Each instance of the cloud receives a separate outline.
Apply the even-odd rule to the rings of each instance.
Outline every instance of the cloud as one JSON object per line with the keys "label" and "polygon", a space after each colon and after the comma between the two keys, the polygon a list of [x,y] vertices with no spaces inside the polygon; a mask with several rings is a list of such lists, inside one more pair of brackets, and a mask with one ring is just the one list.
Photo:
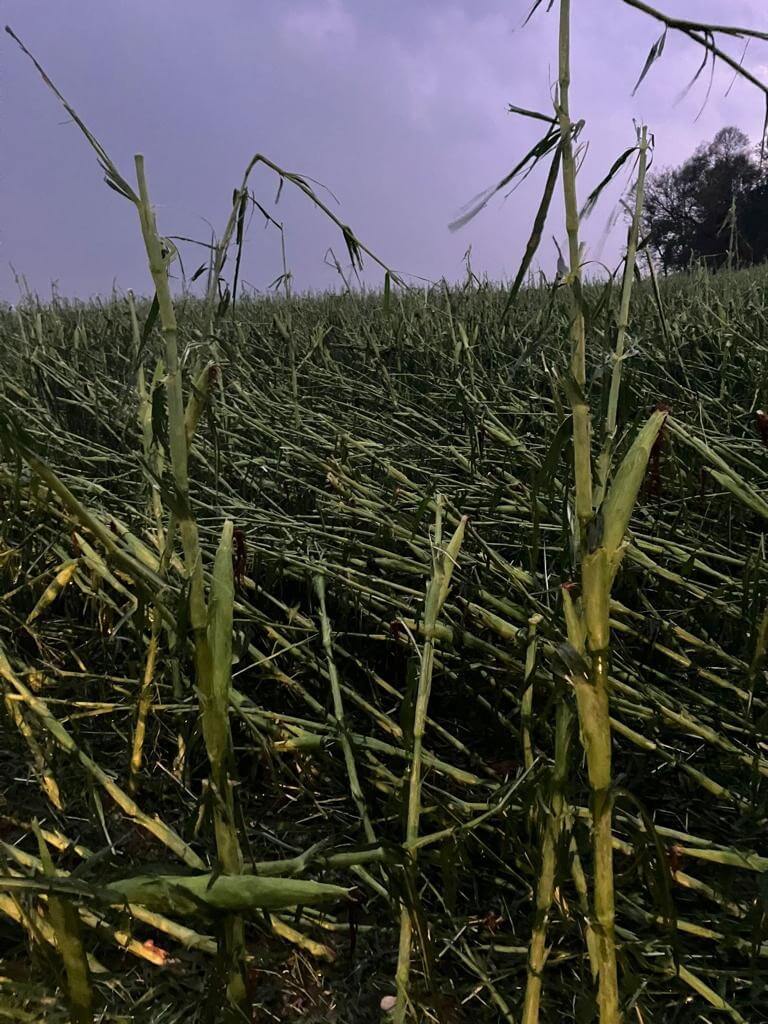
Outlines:
{"label": "cloud", "polygon": [[[238,0],[186,0],[182,19],[172,5],[143,0],[125,6],[70,0],[65,9],[40,0],[6,0],[8,18],[127,173],[137,150],[144,152],[163,232],[209,237],[203,217],[220,227],[227,215],[232,189],[254,151],[325,182],[340,198],[337,214],[394,267],[430,279],[461,276],[463,253],[472,244],[474,269],[496,278],[516,272],[543,185],[539,170],[506,201],[499,196],[459,234],[449,235],[446,225],[468,199],[500,179],[541,134],[541,123],[509,115],[507,104],[549,111],[557,61],[557,18],[543,5],[527,27],[520,28],[531,0],[315,0],[261,3]],[[0,259],[14,263],[43,294],[56,277],[64,294],[108,293],[113,280],[143,292],[149,285],[134,212],[102,186],[93,156],[27,62],[4,39],[0,172],[5,201],[0,233]],[[578,190],[583,198],[634,138],[633,119],[646,121],[656,137],[656,167],[680,162],[725,124],[735,123],[755,139],[762,128],[762,97],[727,71],[717,71],[706,108],[696,119],[708,89],[705,75],[679,104],[674,101],[701,62],[698,48],[670,34],[664,54],[633,98],[632,90],[660,26],[617,0],[584,0],[573,9],[573,116],[585,118],[589,145]],[[342,252],[337,231],[288,188],[274,212],[285,225],[289,260],[299,288],[332,286],[335,278],[322,259],[329,245]],[[622,218],[604,241],[604,231],[627,178],[612,188],[583,230],[589,251],[615,264],[625,241]],[[274,231],[261,231],[256,217],[247,242],[245,277],[264,288],[281,270],[279,238]],[[561,201],[556,198],[539,258],[548,270],[555,262],[552,234],[562,238]],[[722,18],[717,0],[678,0],[675,14]],[[765,0],[745,0],[728,8],[732,20],[759,24]],[[277,187],[274,176],[260,170],[252,182],[260,201],[271,205]],[[752,68],[768,65],[766,44],[753,43],[745,59]],[[16,294],[11,273],[0,264],[0,296]],[[197,267],[201,254],[193,248],[183,253],[189,266]]]}
{"label": "cloud", "polygon": [[280,16],[278,30],[283,44],[290,48],[310,47],[320,49],[329,45],[338,46],[353,46],[356,38],[356,26],[353,17],[340,0],[312,0],[308,3],[291,4]]}

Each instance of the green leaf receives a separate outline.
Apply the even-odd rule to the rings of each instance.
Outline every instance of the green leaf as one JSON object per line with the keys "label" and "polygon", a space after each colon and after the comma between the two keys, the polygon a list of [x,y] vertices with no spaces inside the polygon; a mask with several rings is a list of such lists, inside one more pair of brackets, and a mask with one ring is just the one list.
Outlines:
{"label": "green leaf", "polygon": [[552,124],[556,122],[555,116],[545,114],[540,112],[512,104],[508,104],[508,112],[522,116],[543,121]]}
{"label": "green leaf", "polygon": [[666,27],[664,31],[651,47],[644,66],[632,93],[633,97],[638,90],[641,84],[653,65],[662,56],[666,40],[667,30]]}
{"label": "green leaf", "polygon": [[540,243],[558,177],[561,157],[561,149],[559,145],[555,151],[548,175],[544,190],[520,266],[513,284],[501,318],[505,319],[509,310],[514,303]]}
{"label": "green leaf", "polygon": [[638,147],[634,146],[625,150],[614,162],[609,171],[592,192],[583,205],[580,216],[583,219],[589,216],[594,209],[603,191],[610,183],[631,156],[638,151]]}
{"label": "green leaf", "polygon": [[[527,25],[538,9],[545,0],[534,0],[528,14],[525,19],[523,24]],[[547,7],[548,13],[552,8],[554,0],[549,0]]]}
{"label": "green leaf", "polygon": [[400,711],[400,721],[403,737],[404,748],[409,751],[413,750],[415,709],[420,665],[418,657],[414,655],[408,659],[406,667],[406,680],[404,693]]}
{"label": "green leaf", "polygon": [[478,214],[487,204],[491,198],[525,172],[526,176],[536,163],[553,150],[555,146],[559,146],[560,133],[558,127],[552,126],[547,132],[512,169],[509,173],[496,184],[478,195],[467,206],[462,214],[449,224],[449,231],[453,232],[464,226]]}
{"label": "green leaf", "polygon": [[762,517],[768,519],[768,503],[755,492],[746,482],[731,475],[714,469],[709,469],[710,475],[719,483],[729,491],[743,504]]}
{"label": "green leaf", "polygon": [[656,410],[639,432],[617,471],[602,508],[604,522],[602,543],[611,558],[616,554],[623,540],[646,470],[652,447],[668,415],[666,411]]}
{"label": "green leaf", "polygon": [[167,440],[168,436],[168,424],[165,389],[162,387],[155,387],[152,392],[151,407],[151,418],[153,441],[153,445],[161,445],[167,449],[168,444]]}
{"label": "green leaf", "polygon": [[134,903],[162,913],[189,915],[203,910],[230,913],[243,913],[256,910],[274,911],[295,906],[313,906],[349,898],[349,889],[336,885],[282,877],[262,877],[254,875],[220,875],[212,881],[212,873],[197,875],[135,876],[110,883],[109,892],[116,903]]}
{"label": "green leaf", "polygon": [[155,292],[142,332],[142,350],[159,316],[159,302],[157,294]]}
{"label": "green leaf", "polygon": [[415,536],[421,525],[423,519],[433,499],[431,491],[428,491],[422,499],[414,513],[412,522],[411,539]]}
{"label": "green leaf", "polygon": [[138,368],[141,363],[144,354],[146,350],[148,341],[159,314],[159,301],[156,293],[155,293],[145,322],[143,327],[139,344],[135,354],[132,366],[134,371]]}
{"label": "green leaf", "polygon": [[235,267],[232,288],[232,301],[234,306],[240,273],[243,250],[246,212],[248,207],[249,197],[247,190],[243,190],[241,194],[235,193],[235,196],[239,203],[237,212],[236,231],[236,254]]}

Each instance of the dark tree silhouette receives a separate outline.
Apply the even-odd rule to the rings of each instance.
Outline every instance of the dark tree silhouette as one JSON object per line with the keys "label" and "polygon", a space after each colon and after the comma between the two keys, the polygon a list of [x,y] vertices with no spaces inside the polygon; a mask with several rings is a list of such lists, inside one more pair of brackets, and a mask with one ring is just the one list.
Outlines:
{"label": "dark tree silhouette", "polygon": [[710,143],[701,145],[679,168],[669,168],[650,176],[646,190],[645,226],[651,248],[664,271],[684,269],[694,260],[702,259],[712,268],[753,264],[768,258],[768,177],[749,138],[736,127],[725,127],[719,131]]}

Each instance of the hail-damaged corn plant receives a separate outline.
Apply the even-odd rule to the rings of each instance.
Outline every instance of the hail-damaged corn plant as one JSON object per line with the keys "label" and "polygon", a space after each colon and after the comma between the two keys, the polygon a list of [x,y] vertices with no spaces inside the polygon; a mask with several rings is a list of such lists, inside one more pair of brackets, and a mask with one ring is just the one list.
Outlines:
{"label": "hail-damaged corn plant", "polygon": [[[435,525],[433,541],[433,572],[426,589],[422,630],[424,642],[419,654],[418,680],[412,711],[410,763],[408,767],[405,803],[406,810],[405,843],[406,856],[404,889],[412,894],[416,892],[416,858],[421,816],[423,753],[428,708],[433,679],[438,620],[449,593],[451,580],[462,544],[466,527],[466,517],[462,517],[448,543],[443,547],[443,525],[444,497],[438,494],[435,503]],[[403,1024],[414,1004],[409,995],[410,964],[414,921],[413,899],[402,901],[396,980],[397,998],[394,1014],[395,1024]],[[426,961],[429,956],[426,935],[421,934],[422,956]]]}
{"label": "hail-damaged corn plant", "polygon": [[[111,184],[135,206],[154,273],[147,301],[130,295],[87,305],[25,297],[13,311],[0,308],[0,726],[0,954],[0,1014],[22,1021],[97,1015],[207,1024],[219,1014],[291,1021],[413,1018],[440,1023],[593,1019],[597,981],[604,1015],[642,1020],[763,1019],[766,975],[766,672],[768,577],[765,554],[768,424],[766,270],[744,272],[639,280],[634,271],[643,180],[653,138],[642,130],[579,209],[584,127],[569,110],[568,5],[561,10],[561,80],[548,113],[513,109],[542,125],[542,138],[505,182],[543,162],[544,192],[513,288],[494,287],[468,270],[463,284],[405,291],[385,272],[383,293],[295,296],[285,267],[279,295],[239,295],[245,228],[252,212],[267,214],[245,174],[221,239],[211,242],[202,299],[168,293],[176,242],[156,227],[145,174],[122,176],[90,135]],[[614,289],[582,279],[580,222],[618,172],[636,168],[622,281]],[[564,184],[570,234],[555,288],[526,279]],[[716,29],[654,13],[655,17],[718,57]],[[255,158],[257,166],[316,202],[308,181]],[[337,219],[353,261],[363,250]]]}
{"label": "hail-damaged corn plant", "polygon": [[[252,158],[233,197],[232,210],[221,239],[212,246],[205,306],[204,353],[185,399],[181,345],[169,270],[178,252],[172,239],[159,235],[142,155],[135,155],[135,189],[15,34],[6,29],[33,63],[94,150],[108,186],[136,207],[155,295],[141,337],[132,300],[131,315],[143,449],[160,554],[151,572],[146,571],[146,559],[120,559],[120,564],[150,599],[149,626],[151,632],[138,699],[129,788],[136,790],[164,612],[168,642],[184,641],[185,628],[170,618],[161,601],[178,531],[183,553],[183,602],[194,659],[194,683],[199,699],[200,719],[209,765],[208,797],[216,848],[216,875],[200,879],[204,903],[211,903],[211,893],[231,888],[243,898],[225,900],[220,909],[232,909],[219,926],[220,977],[226,992],[225,1018],[240,1021],[246,1011],[245,939],[243,922],[235,910],[270,907],[258,897],[259,886],[239,879],[244,865],[236,821],[229,721],[234,598],[233,563],[233,522],[226,521],[206,588],[207,565],[192,504],[189,466],[190,448],[198,424],[208,404],[221,353],[217,340],[217,325],[230,300],[234,300],[244,236],[245,214],[249,204],[260,205],[247,188],[253,168],[263,164],[277,174],[281,187],[288,182],[310,199],[341,231],[353,267],[361,267],[364,253],[385,270],[388,282],[398,279],[318,197],[304,177],[283,170],[260,153]],[[27,446],[14,424],[3,430],[4,439],[29,468],[62,495],[86,529],[96,525],[81,504]],[[61,930],[71,915],[56,896],[50,907],[67,968],[72,995],[84,1020],[84,982],[73,977],[73,957],[65,954],[75,941]],[[144,347],[155,321],[165,344],[149,397],[143,365]],[[178,853],[185,852],[188,865],[200,868],[202,863],[173,831],[136,810],[134,815]],[[73,574],[75,563],[66,563],[31,614],[30,622],[51,602]],[[237,248],[237,264],[233,286],[222,295],[222,270],[234,237]],[[75,744],[41,704],[39,714],[66,749],[75,749]],[[146,894],[157,885],[131,888],[132,901],[150,907]],[[0,670],[10,684],[26,693],[3,655]],[[164,447],[169,453],[172,487],[163,485]],[[159,879],[166,891],[193,884]],[[163,397],[157,418],[153,400]],[[112,541],[107,551],[114,556],[118,546]],[[375,838],[367,821],[366,839]],[[124,808],[136,806],[124,796]],[[80,537],[80,551],[88,543]],[[269,883],[279,891],[282,883]],[[104,530],[94,530],[104,540]],[[320,590],[324,615],[324,591]]]}
{"label": "hail-damaged corn plant", "polygon": [[[614,798],[610,701],[610,603],[614,582],[627,547],[626,532],[648,466],[669,413],[660,407],[643,426],[616,468],[611,467],[617,436],[617,413],[648,162],[649,140],[646,125],[637,130],[637,145],[624,151],[580,210],[577,189],[578,146],[585,122],[572,120],[570,101],[571,69],[571,0],[559,0],[558,73],[552,116],[510,105],[510,112],[544,122],[548,126],[542,138],[499,184],[479,196],[450,228],[456,229],[478,214],[492,196],[551,154],[547,180],[519,272],[511,288],[505,312],[514,304],[538,247],[560,173],[564,203],[567,260],[560,256],[559,282],[570,294],[570,364],[564,387],[571,410],[573,463],[572,550],[580,581],[574,595],[569,583],[562,590],[569,649],[565,659],[575,697],[591,792],[592,894],[585,931],[593,973],[597,977],[599,1014],[602,1024],[616,1024],[623,1019],[616,956],[612,818]],[[587,309],[584,299],[580,224],[608,185],[632,156],[636,161],[637,173],[629,231],[601,451],[593,466],[592,424],[587,375]],[[569,819],[563,789],[569,770],[570,714],[561,704],[557,715],[554,768],[543,829],[524,1009],[524,1024],[534,1024],[539,1018],[547,923],[555,891],[557,849]],[[637,0],[623,1],[664,24],[664,34],[652,47],[637,86],[662,54],[667,31],[676,29],[705,49],[701,72],[709,62],[723,61],[768,95],[768,89],[716,44],[717,33],[743,38],[767,38],[764,32],[678,20]],[[535,0],[528,21],[544,1]],[[583,877],[577,862],[575,879]]]}
{"label": "hail-damaged corn plant", "polygon": [[[386,310],[382,297],[314,296],[279,306],[295,337],[300,427],[293,422],[294,387],[271,297],[244,300],[219,326],[224,346],[245,337],[237,373],[227,372],[228,417],[214,393],[223,467],[217,478],[211,425],[202,417],[190,451],[201,549],[211,570],[226,520],[237,523],[235,566],[230,714],[242,877],[225,874],[208,829],[216,789],[200,729],[189,635],[179,613],[185,571],[178,547],[166,562],[147,491],[141,431],[132,402],[135,345],[129,299],[79,308],[30,304],[0,316],[2,408],[26,428],[0,462],[3,728],[0,899],[4,942],[24,948],[27,935],[49,965],[29,1004],[41,1019],[61,962],[46,897],[52,890],[77,906],[97,1011],[140,998],[150,1021],[174,1010],[204,1020],[200,981],[215,957],[227,914],[245,919],[249,997],[277,1017],[370,1018],[392,1003],[402,902],[414,913],[409,995],[422,1017],[520,1020],[525,998],[528,946],[543,950],[542,1018],[588,1017],[598,936],[591,904],[590,795],[578,759],[573,679],[588,668],[577,615],[570,646],[555,595],[573,577],[568,509],[570,420],[550,368],[568,362],[571,305],[566,291],[522,290],[510,320],[505,290],[473,285],[403,295]],[[765,270],[733,275],[635,283],[619,405],[619,440],[652,389],[675,408],[637,504],[611,600],[611,724],[617,766],[648,813],[618,789],[613,821],[617,922],[623,990],[646,1020],[705,1017],[710,1007],[760,1020],[766,941],[760,892],[768,867],[765,839],[765,607],[768,587],[762,537],[768,476],[759,410],[765,406]],[[435,567],[426,521],[444,495],[444,541],[468,514],[458,567],[435,626],[434,675],[423,736],[419,830],[411,859],[417,889],[407,889],[404,802],[410,777],[412,717],[425,632],[424,596]],[[131,772],[131,724],[145,680],[154,608],[161,624],[139,772]],[[187,302],[177,310],[182,338],[203,332],[205,304]],[[31,819],[37,816],[59,875],[45,878]],[[472,348],[473,391],[467,359],[452,363],[461,323]],[[175,774],[179,734],[187,741],[184,771]],[[397,405],[376,373],[385,359]],[[532,335],[540,339],[536,358],[519,359]],[[603,290],[586,282],[584,297],[593,309]],[[23,444],[34,473],[14,461]],[[606,308],[601,326],[609,337],[614,314]],[[513,384],[499,371],[517,361]],[[137,632],[138,599],[148,615]],[[174,651],[166,629],[185,638]],[[320,893],[295,883],[337,886]],[[658,295],[669,333],[660,330]]]}

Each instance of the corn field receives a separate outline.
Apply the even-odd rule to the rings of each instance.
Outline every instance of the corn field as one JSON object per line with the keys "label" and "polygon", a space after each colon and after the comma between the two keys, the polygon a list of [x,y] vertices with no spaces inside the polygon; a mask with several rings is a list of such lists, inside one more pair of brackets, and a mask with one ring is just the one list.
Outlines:
{"label": "corn field", "polygon": [[[171,290],[177,249],[157,228],[143,158],[136,157],[133,187],[61,95],[115,191],[135,206],[155,299],[123,294],[87,303],[26,298],[0,311],[0,674],[3,741],[0,757],[0,1017],[14,1021],[289,1022],[631,1022],[768,1021],[768,692],[768,567],[764,541],[768,502],[768,269],[656,277],[639,233],[650,133],[638,128],[626,259],[621,273],[602,283],[582,279],[577,192],[579,124],[569,111],[569,3],[560,5],[558,98],[533,162],[552,156],[548,187],[513,291],[468,273],[464,284],[407,287],[321,201],[307,180],[258,155],[246,171],[220,242],[210,249],[203,299]],[[380,263],[384,290],[293,296],[287,273],[279,297],[237,294],[250,169],[260,162],[336,222],[353,263]],[[526,277],[560,175],[568,230],[568,258],[554,283]]]}

